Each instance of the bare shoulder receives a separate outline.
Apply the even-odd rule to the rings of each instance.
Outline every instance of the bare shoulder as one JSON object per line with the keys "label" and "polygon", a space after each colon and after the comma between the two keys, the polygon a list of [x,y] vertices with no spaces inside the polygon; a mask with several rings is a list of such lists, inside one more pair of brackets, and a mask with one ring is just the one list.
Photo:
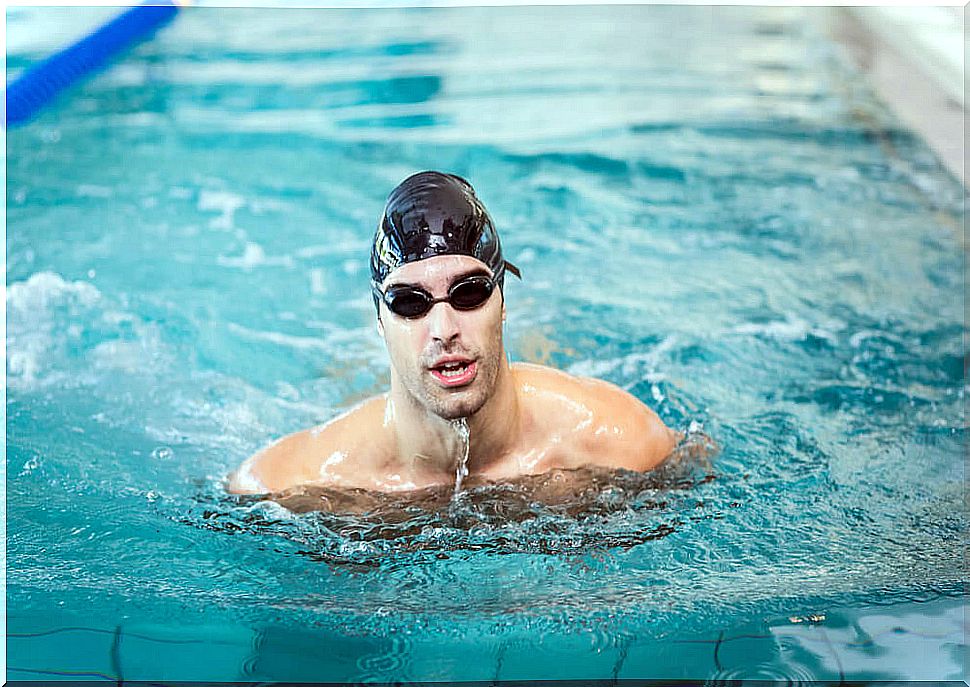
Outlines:
{"label": "bare shoulder", "polygon": [[649,470],[658,465],[671,453],[680,435],[666,426],[653,410],[631,394],[611,383],[597,379],[572,375],[556,369],[533,364],[517,364],[512,367],[522,396],[532,400],[535,415],[559,435],[569,438],[570,457],[568,467],[592,464],[636,470]]}
{"label": "bare shoulder", "polygon": [[362,462],[381,445],[379,433],[374,430],[382,427],[386,396],[378,396],[367,400],[322,425],[297,432],[284,437],[250,457],[229,477],[228,491],[235,493],[258,493],[277,492],[294,486],[306,484],[343,484],[351,471],[350,466]]}

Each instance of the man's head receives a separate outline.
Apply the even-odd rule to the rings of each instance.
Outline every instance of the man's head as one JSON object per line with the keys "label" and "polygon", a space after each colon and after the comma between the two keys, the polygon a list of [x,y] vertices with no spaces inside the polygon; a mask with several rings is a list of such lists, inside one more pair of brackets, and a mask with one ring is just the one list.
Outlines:
{"label": "man's head", "polygon": [[371,258],[372,285],[378,312],[378,328],[387,346],[392,368],[392,387],[404,391],[412,401],[444,419],[462,418],[476,413],[493,394],[504,360],[502,322],[504,318],[503,279],[506,268],[518,275],[518,270],[503,259],[499,239],[487,211],[466,181],[455,176],[430,171],[410,176],[391,193],[373,243]]}

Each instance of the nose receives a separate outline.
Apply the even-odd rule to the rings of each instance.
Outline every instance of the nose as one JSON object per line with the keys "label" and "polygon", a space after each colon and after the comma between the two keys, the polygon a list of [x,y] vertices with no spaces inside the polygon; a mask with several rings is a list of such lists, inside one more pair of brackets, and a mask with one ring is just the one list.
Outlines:
{"label": "nose", "polygon": [[456,340],[460,334],[458,315],[448,302],[440,302],[435,304],[427,315],[428,321],[429,334],[434,339],[446,343]]}

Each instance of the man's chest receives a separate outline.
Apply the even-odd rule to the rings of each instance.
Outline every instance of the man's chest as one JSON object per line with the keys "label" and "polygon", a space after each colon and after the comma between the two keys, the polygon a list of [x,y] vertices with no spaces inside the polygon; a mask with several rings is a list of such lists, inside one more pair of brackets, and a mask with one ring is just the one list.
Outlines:
{"label": "man's chest", "polygon": [[543,436],[517,446],[495,461],[489,464],[477,473],[481,477],[490,480],[505,480],[522,476],[540,474],[556,469],[572,469],[586,462],[577,443],[570,438],[551,436]]}

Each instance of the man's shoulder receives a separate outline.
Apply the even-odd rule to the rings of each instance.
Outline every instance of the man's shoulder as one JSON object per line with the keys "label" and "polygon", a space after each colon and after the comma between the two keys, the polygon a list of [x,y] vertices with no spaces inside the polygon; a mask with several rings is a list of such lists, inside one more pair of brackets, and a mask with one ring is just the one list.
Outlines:
{"label": "man's shoulder", "polygon": [[654,411],[632,394],[607,381],[574,375],[545,366],[530,364],[515,364],[514,371],[524,397],[532,399],[534,414],[555,429],[558,436],[572,436],[570,450],[578,463],[606,465],[640,470],[649,469],[660,463],[670,452],[677,440],[677,433],[669,429]]}
{"label": "man's shoulder", "polygon": [[386,406],[387,394],[371,397],[355,405],[323,424],[304,431],[314,438],[339,438],[364,440],[373,437],[373,429],[376,422],[378,426],[382,424]]}
{"label": "man's shoulder", "polygon": [[550,398],[560,396],[565,403],[580,403],[590,410],[609,413],[625,411],[635,411],[646,407],[639,399],[612,383],[594,378],[574,375],[548,366],[529,363],[514,363],[513,372],[521,390],[527,394],[531,393]]}
{"label": "man's shoulder", "polygon": [[285,436],[252,456],[230,477],[229,490],[236,492],[276,492],[296,485],[310,483],[337,483],[342,481],[341,475],[352,472],[349,463],[358,465],[380,447],[379,428],[383,427],[383,418],[386,396],[378,396],[367,399],[323,424]]}
{"label": "man's shoulder", "polygon": [[519,386],[527,391],[563,391],[577,393],[581,393],[584,386],[590,382],[602,384],[607,384],[599,380],[574,375],[553,367],[532,363],[518,362],[511,365],[514,378]]}

